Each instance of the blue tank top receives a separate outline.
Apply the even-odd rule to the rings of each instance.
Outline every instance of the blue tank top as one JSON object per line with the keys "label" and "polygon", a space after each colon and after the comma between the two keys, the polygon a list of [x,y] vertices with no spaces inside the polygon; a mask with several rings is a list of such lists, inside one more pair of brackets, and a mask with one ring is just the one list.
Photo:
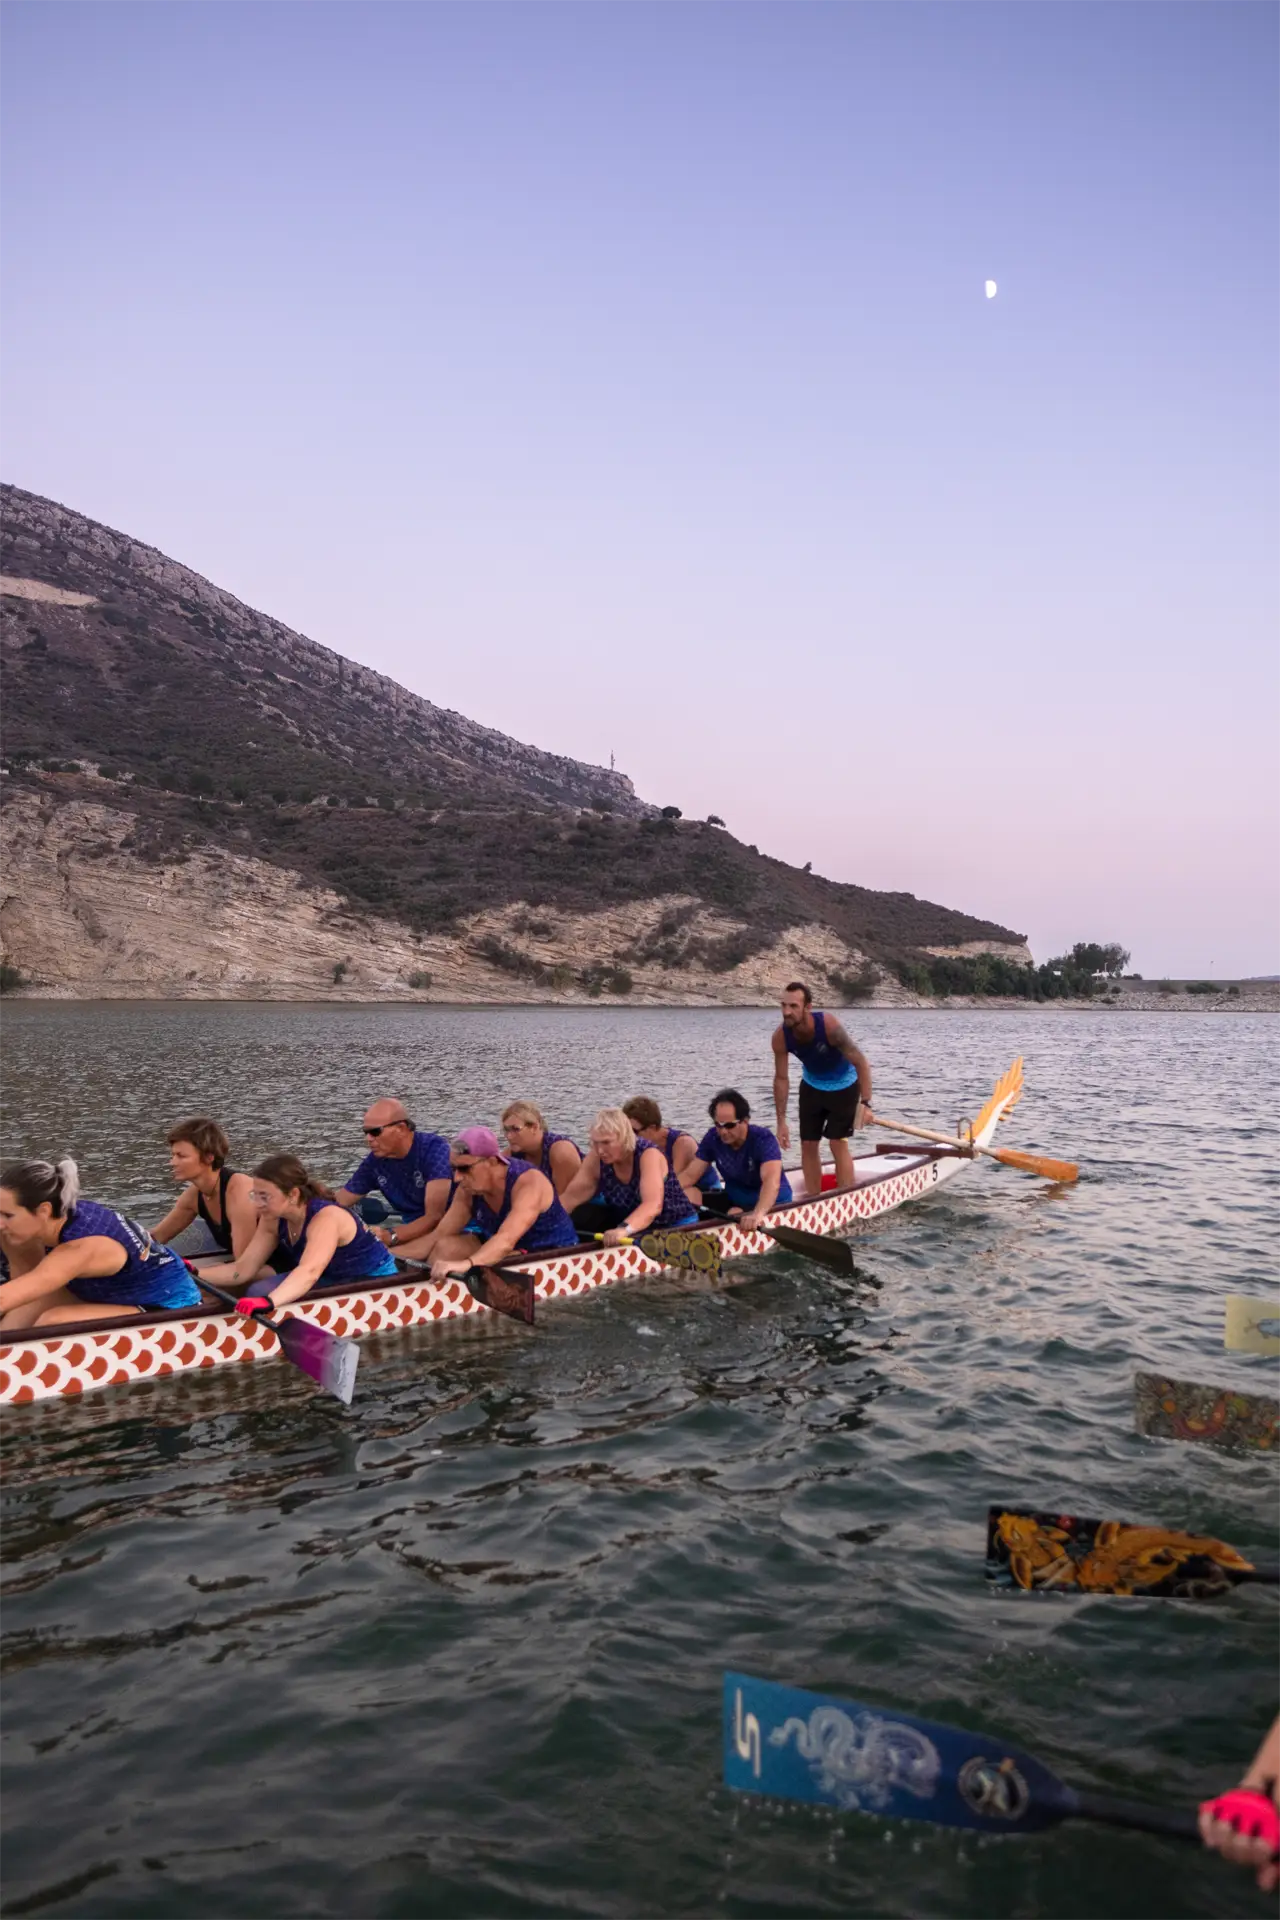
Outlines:
{"label": "blue tank top", "polygon": [[554,1145],[563,1141],[576,1145],[569,1136],[544,1130],[541,1153],[538,1168],[546,1177],[554,1182],[550,1161],[550,1151]]}
{"label": "blue tank top", "polygon": [[[526,1229],[521,1237],[521,1247],[531,1253],[576,1245],[578,1236],[572,1220],[555,1194],[552,1200]],[[491,1239],[510,1214],[514,1185],[525,1173],[542,1170],[530,1168],[530,1164],[514,1157],[508,1164],[501,1207],[496,1211],[480,1196],[473,1197],[469,1227],[485,1240]]]}
{"label": "blue tank top", "polygon": [[163,1308],[198,1306],[202,1295],[179,1255],[153,1241],[148,1230],[110,1207],[88,1200],[79,1200],[61,1229],[59,1245],[90,1237],[105,1237],[125,1249],[125,1265],[115,1274],[102,1277],[80,1277],[69,1283],[69,1290],[82,1300]]}
{"label": "blue tank top", "polygon": [[[641,1205],[641,1165],[644,1152],[661,1152],[650,1140],[636,1138],[631,1179],[624,1184],[612,1166],[600,1163],[600,1195],[605,1204],[628,1214]],[[696,1211],[668,1163],[668,1170],[664,1184],[662,1208],[650,1228],[665,1228],[686,1222],[695,1217]]]}
{"label": "blue tank top", "polygon": [[857,1067],[838,1049],[826,1039],[826,1015],[813,1009],[812,1016],[815,1028],[814,1040],[803,1045],[797,1042],[789,1028],[783,1028],[786,1050],[800,1059],[803,1079],[821,1091],[834,1091],[852,1086],[858,1079]]}
{"label": "blue tank top", "polygon": [[[394,1275],[396,1271],[394,1258],[389,1250],[353,1214],[357,1230],[350,1244],[339,1245],[315,1284],[326,1285],[341,1281]],[[277,1268],[290,1271],[297,1267],[304,1253],[307,1231],[319,1211],[339,1203],[320,1196],[313,1196],[307,1203],[303,1229],[296,1241],[290,1240],[288,1222],[279,1220],[277,1230],[278,1249],[273,1261]]]}
{"label": "blue tank top", "polygon": [[[723,1184],[718,1170],[714,1166],[710,1166],[696,1184],[698,1191],[709,1192],[719,1189]],[[677,1141],[682,1138],[687,1137],[684,1130],[668,1125],[665,1153],[670,1168],[674,1174],[674,1148]],[[695,1157],[697,1157],[697,1142],[694,1141]]]}

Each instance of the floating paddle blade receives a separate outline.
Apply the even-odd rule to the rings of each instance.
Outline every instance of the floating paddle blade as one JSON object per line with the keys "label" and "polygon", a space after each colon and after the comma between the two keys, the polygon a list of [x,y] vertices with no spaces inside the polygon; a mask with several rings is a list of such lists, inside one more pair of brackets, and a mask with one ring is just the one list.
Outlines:
{"label": "floating paddle blade", "polygon": [[975,1136],[980,1135],[993,1114],[1004,1103],[1001,1118],[1007,1118],[1023,1094],[1023,1060],[1020,1056],[996,1083],[992,1093],[975,1118],[972,1130]]}
{"label": "floating paddle blade", "polygon": [[1280,1300],[1230,1294],[1225,1301],[1224,1344],[1228,1350],[1244,1351],[1270,1357],[1280,1355]]}
{"label": "floating paddle blade", "polygon": [[1136,1429],[1141,1433],[1178,1440],[1274,1454],[1280,1451],[1280,1401],[1269,1396],[1248,1394],[1232,1389],[1178,1380],[1162,1374],[1138,1372],[1134,1376]]}
{"label": "floating paddle blade", "polygon": [[1275,1579],[1275,1574],[1257,1568],[1231,1546],[1212,1537],[1117,1521],[992,1506],[988,1514],[986,1577],[1003,1588],[1043,1591],[1197,1598],[1221,1594],[1240,1581]]}
{"label": "floating paddle blade", "polygon": [[841,1699],[729,1673],[724,1676],[723,1711],[724,1780],[731,1789],[889,1818],[904,1818],[994,1833],[1031,1833],[1077,1816],[1127,1825],[1140,1824],[1191,1839],[1198,1838],[1195,1815],[1080,1796],[1037,1760],[996,1738]]}
{"label": "floating paddle blade", "polygon": [[535,1323],[535,1300],[534,1283],[531,1275],[515,1269],[495,1267],[476,1267],[467,1271],[463,1277],[472,1297],[492,1310],[530,1325]]}
{"label": "floating paddle blade", "polygon": [[[790,1227],[764,1225],[758,1230],[784,1248],[820,1263],[848,1278],[857,1275],[852,1248],[849,1242]],[[881,1283],[866,1275],[858,1275],[878,1287]]]}
{"label": "floating paddle blade", "polygon": [[360,1354],[357,1344],[292,1316],[268,1322],[278,1336],[282,1350],[287,1358],[329,1392],[346,1404],[351,1403]]}
{"label": "floating paddle blade", "polygon": [[1077,1164],[1016,1150],[1000,1148],[980,1149],[988,1156],[1003,1164],[1028,1172],[1057,1183],[1070,1184],[1078,1180],[1080,1170]]}

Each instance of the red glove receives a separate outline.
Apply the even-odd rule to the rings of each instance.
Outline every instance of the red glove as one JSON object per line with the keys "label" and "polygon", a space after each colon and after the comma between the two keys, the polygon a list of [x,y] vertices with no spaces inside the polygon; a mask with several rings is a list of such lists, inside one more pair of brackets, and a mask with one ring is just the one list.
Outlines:
{"label": "red glove", "polygon": [[275,1304],[270,1296],[241,1295],[236,1303],[236,1311],[248,1315],[263,1311],[269,1312],[273,1310]]}
{"label": "red glove", "polygon": [[1230,1826],[1243,1837],[1260,1840],[1267,1844],[1273,1856],[1280,1855],[1280,1815],[1271,1796],[1258,1790],[1237,1787],[1214,1799],[1201,1804],[1200,1813]]}

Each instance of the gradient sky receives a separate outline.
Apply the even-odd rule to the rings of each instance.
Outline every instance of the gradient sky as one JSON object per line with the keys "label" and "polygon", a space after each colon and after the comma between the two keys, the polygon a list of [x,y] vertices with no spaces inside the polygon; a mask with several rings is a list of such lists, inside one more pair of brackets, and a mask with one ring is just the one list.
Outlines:
{"label": "gradient sky", "polygon": [[621,767],[648,799],[723,816],[740,837],[836,878],[916,893],[1027,930],[1039,959],[1079,938],[1122,939],[1146,975],[1280,972],[1277,590],[1277,10],[1269,4],[616,4],[35,4],[8,0],[4,68],[4,476],[159,546],[266,612],[442,703],[546,748]]}

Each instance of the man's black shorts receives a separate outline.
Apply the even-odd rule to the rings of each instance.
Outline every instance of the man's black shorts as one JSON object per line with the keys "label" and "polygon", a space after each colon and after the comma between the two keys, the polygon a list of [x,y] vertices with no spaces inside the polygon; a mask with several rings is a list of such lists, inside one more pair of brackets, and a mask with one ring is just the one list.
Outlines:
{"label": "man's black shorts", "polygon": [[800,1141],[817,1141],[825,1137],[832,1140],[849,1138],[854,1130],[861,1089],[856,1081],[848,1087],[836,1090],[821,1090],[803,1079],[800,1084],[798,1108]]}

